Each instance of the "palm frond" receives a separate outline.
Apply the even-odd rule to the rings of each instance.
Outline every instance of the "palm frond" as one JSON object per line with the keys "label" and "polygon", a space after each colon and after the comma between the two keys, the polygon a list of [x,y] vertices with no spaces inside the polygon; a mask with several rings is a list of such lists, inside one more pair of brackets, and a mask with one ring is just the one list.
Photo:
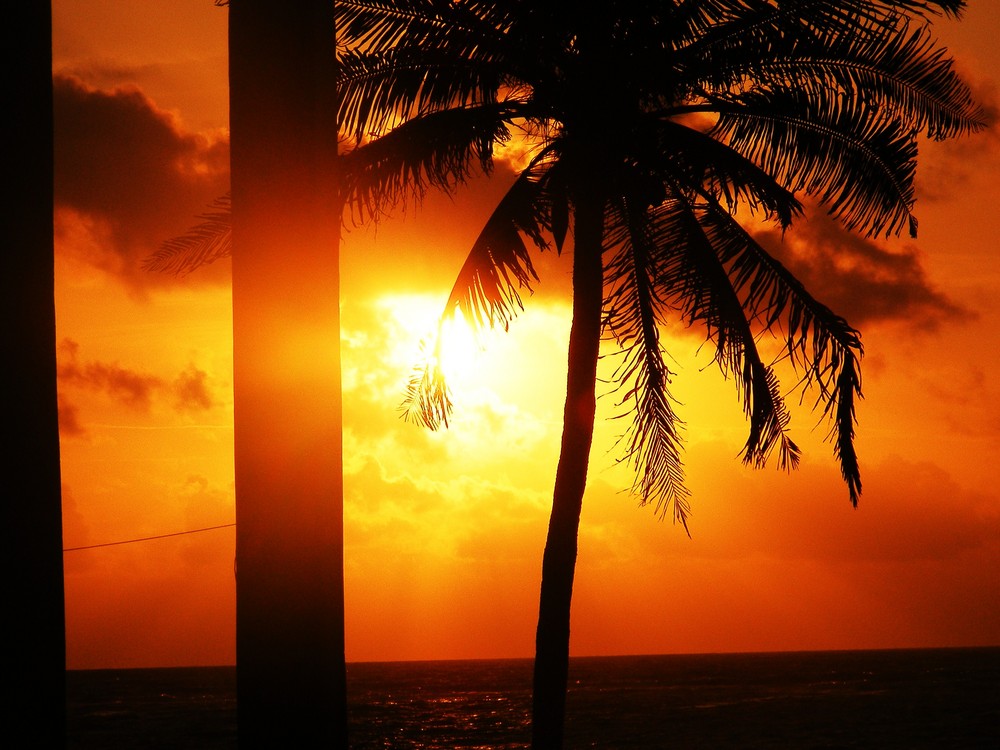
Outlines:
{"label": "palm frond", "polygon": [[656,166],[657,173],[670,183],[687,185],[692,190],[704,190],[717,197],[733,212],[743,208],[769,219],[775,219],[784,228],[790,225],[794,218],[801,214],[802,208],[792,192],[771,173],[727,144],[707,134],[667,119],[657,123],[656,150],[647,161]]}
{"label": "palm frond", "polygon": [[542,185],[534,172],[527,171],[521,174],[505,195],[486,223],[461,269],[446,304],[445,315],[456,309],[477,330],[499,326],[506,330],[510,322],[523,307],[520,290],[531,291],[531,284],[539,278],[531,262],[529,249],[521,234],[528,236],[538,248],[544,249],[546,245],[543,233],[547,227],[547,219],[538,198]]}
{"label": "palm frond", "polygon": [[[849,21],[868,11],[875,11],[888,20],[893,21],[903,15],[925,18],[941,15],[959,17],[967,5],[967,0],[797,0],[807,6],[828,6],[832,12],[838,12],[842,18]],[[795,5],[794,1],[788,5]]]}
{"label": "palm frond", "polygon": [[[656,249],[650,238],[644,202],[639,209],[629,210],[626,204],[617,201],[611,216],[612,234],[608,244],[614,251],[606,269],[605,326],[619,347],[620,362],[613,376],[621,418],[626,419],[628,426],[619,439],[624,454],[621,460],[633,467],[635,478],[632,489],[642,505],[654,502],[661,517],[671,510],[675,522],[679,522],[688,530],[687,519],[690,512],[689,493],[685,485],[681,449],[681,422],[674,410],[674,400],[669,389],[672,374],[665,361],[659,335],[664,305],[657,292],[655,280],[660,274],[656,257]],[[613,238],[617,227],[621,240]]]}
{"label": "palm frond", "polygon": [[857,360],[849,350],[844,352],[842,363],[836,355],[830,365],[832,370],[838,372],[836,385],[831,398],[826,403],[825,415],[830,416],[833,424],[828,439],[834,443],[835,455],[839,461],[843,479],[847,483],[852,504],[857,507],[862,489],[859,461],[854,443],[855,433],[855,426],[857,422],[855,396],[861,396],[861,377]]}
{"label": "palm frond", "polygon": [[716,343],[715,360],[725,377],[732,376],[749,422],[749,434],[742,452],[744,462],[759,467],[766,465],[775,448],[779,448],[778,467],[789,471],[799,464],[799,449],[787,434],[789,418],[776,374],[763,361],[758,350],[753,327],[753,311],[747,309],[739,297],[713,241],[702,224],[700,214],[688,200],[678,196],[664,204],[656,212],[656,232],[663,252],[657,285],[679,309],[688,324],[705,326],[707,339]]}
{"label": "palm frond", "polygon": [[857,458],[853,445],[856,400],[862,397],[859,362],[863,349],[858,332],[842,318],[814,299],[797,279],[779,262],[767,253],[724,207],[708,198],[699,219],[709,241],[726,269],[733,289],[740,297],[748,320],[779,336],[784,342],[785,356],[800,375],[799,387],[805,392],[816,389],[816,406],[832,423],[830,434],[853,504],[857,505],[861,484]]}
{"label": "palm frond", "polygon": [[911,19],[919,19],[926,23],[937,15],[959,16],[965,5],[965,0],[926,2],[919,0],[904,0],[880,2],[869,0],[785,0],[780,3],[762,2],[749,5],[744,2],[681,3],[686,12],[683,21],[690,26],[687,32],[677,37],[677,55],[674,65],[681,71],[717,92],[745,81],[740,68],[751,81],[757,79],[757,69],[783,57],[809,56],[810,50],[836,39],[845,39],[860,45],[874,46],[888,34],[895,33]]}
{"label": "palm frond", "polygon": [[[622,347],[615,379],[621,409],[635,408],[636,420],[621,436],[625,459],[637,470],[633,489],[643,501],[663,500],[685,526],[688,509],[680,463],[680,421],[675,414],[658,326],[671,308],[707,331],[722,373],[733,378],[750,426],[742,458],[760,466],[777,452],[779,466],[793,467],[800,453],[787,434],[788,414],[774,365],[786,359],[800,380],[792,389],[814,394],[854,504],[862,488],[854,441],[862,348],[858,332],[818,301],[739,224],[748,211],[787,227],[802,213],[801,194],[811,195],[845,227],[869,236],[915,232],[914,183],[917,137],[945,138],[977,131],[985,119],[944,51],[931,38],[928,25],[936,15],[958,16],[967,4],[960,0],[610,0],[584,15],[569,0],[490,2],[477,0],[349,0],[338,5],[342,123],[358,147],[344,156],[345,196],[357,219],[377,218],[398,200],[418,199],[429,189],[453,190],[474,172],[491,170],[494,146],[522,126],[539,135],[536,158],[501,202],[473,248],[448,298],[444,315],[463,314],[477,329],[510,324],[536,277],[528,246],[562,245],[588,182],[596,195],[611,196],[605,236],[606,332]],[[439,345],[430,344],[426,365],[416,368],[405,405],[412,417],[432,427],[446,422],[453,406],[438,363]],[[776,359],[765,360],[760,337],[769,333],[785,346]]]}
{"label": "palm frond", "polygon": [[459,314],[477,331],[498,326],[505,329],[523,307],[522,291],[531,292],[531,283],[539,280],[522,234],[543,250],[546,246],[544,234],[548,226],[539,198],[547,167],[545,160],[538,158],[532,167],[522,173],[504,196],[480,233],[458,275],[439,320],[437,335],[433,343],[425,346],[430,355],[414,368],[401,408],[404,418],[434,429],[443,424],[447,425],[453,406],[441,363],[442,329],[449,316]]}
{"label": "palm frond", "polygon": [[782,37],[765,55],[733,55],[723,59],[720,76],[729,83],[752,81],[753,87],[785,90],[792,87],[816,102],[816,109],[836,108],[838,98],[845,97],[864,103],[867,117],[880,121],[896,120],[937,140],[977,131],[985,126],[983,110],[973,99],[970,89],[955,72],[953,62],[935,42],[928,27],[922,26],[910,31],[907,24],[888,26],[878,24],[864,34],[855,33],[858,29],[830,31],[804,41]]}
{"label": "palm frond", "polygon": [[231,230],[232,224],[230,195],[227,194],[216,199],[211,205],[210,210],[197,217],[203,220],[182,235],[170,239],[162,243],[157,251],[144,260],[142,266],[144,270],[185,275],[202,266],[210,264],[222,258],[230,257],[232,252],[231,239]]}
{"label": "palm frond", "polygon": [[749,3],[739,0],[696,2],[682,3],[697,8],[702,23],[697,27],[698,33],[691,36],[692,46],[701,49],[726,46],[730,51],[755,41],[777,39],[782,36],[803,39],[830,31],[845,31],[856,36],[863,35],[878,27],[885,28],[895,26],[904,18],[918,18],[926,20],[939,15],[960,16],[968,0],[789,0]]}
{"label": "palm frond", "polygon": [[487,61],[457,56],[450,50],[439,53],[407,46],[381,51],[375,54],[346,50],[338,60],[339,116],[340,128],[358,142],[389,132],[392,128],[410,119],[445,109],[496,102],[500,82],[500,71]]}
{"label": "palm frond", "polygon": [[504,32],[512,20],[506,4],[481,2],[442,2],[436,0],[336,0],[338,45],[352,49],[366,49],[385,50],[401,45],[452,50],[458,54],[470,54],[494,44],[502,43]]}
{"label": "palm frond", "polygon": [[433,431],[442,426],[447,427],[453,410],[450,392],[441,363],[443,338],[442,333],[444,318],[441,318],[433,345],[426,340],[421,342],[421,357],[419,363],[414,366],[407,385],[405,398],[400,408],[404,420],[416,423]]}
{"label": "palm frond", "polygon": [[477,171],[489,172],[492,168],[493,146],[506,141],[510,137],[505,122],[510,116],[511,108],[509,104],[491,103],[478,107],[456,108],[432,113],[405,122],[383,136],[345,153],[341,158],[343,195],[358,222],[381,217],[387,209],[410,197],[419,200],[430,187],[449,192]]}
{"label": "palm frond", "polygon": [[916,221],[911,212],[914,199],[913,182],[917,149],[914,131],[899,121],[882,122],[868,117],[864,107],[855,99],[841,98],[831,107],[820,107],[800,91],[785,90],[770,92],[748,92],[739,96],[739,103],[720,106],[720,115],[713,134],[756,163],[791,189],[816,196],[832,215],[853,231],[858,231],[868,236],[898,234],[905,225],[915,237]]}

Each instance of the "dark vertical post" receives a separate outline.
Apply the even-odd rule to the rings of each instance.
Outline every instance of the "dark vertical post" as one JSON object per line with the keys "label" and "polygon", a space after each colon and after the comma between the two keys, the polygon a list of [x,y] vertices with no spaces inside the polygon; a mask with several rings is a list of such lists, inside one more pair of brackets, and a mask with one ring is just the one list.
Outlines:
{"label": "dark vertical post", "polygon": [[56,372],[56,329],[54,287],[53,200],[54,195],[51,12],[50,2],[31,2],[18,8],[17,19],[4,24],[7,88],[7,147],[4,153],[4,173],[10,187],[4,210],[5,259],[0,292],[6,382],[3,415],[3,545],[10,589],[5,600],[5,679],[10,687],[4,732],[12,739],[29,737],[33,746],[60,747],[66,743],[66,663],[61,491]]}
{"label": "dark vertical post", "polygon": [[344,637],[342,435],[339,294],[339,235],[341,215],[337,186],[334,4],[328,0],[233,0],[229,10],[231,162],[232,166],[235,461],[237,541],[237,655],[239,736],[250,747],[347,747]]}

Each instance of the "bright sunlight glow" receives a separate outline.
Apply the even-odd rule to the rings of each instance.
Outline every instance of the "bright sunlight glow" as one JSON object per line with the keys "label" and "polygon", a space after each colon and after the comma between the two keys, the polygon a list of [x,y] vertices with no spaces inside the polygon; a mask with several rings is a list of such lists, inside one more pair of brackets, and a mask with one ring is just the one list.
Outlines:
{"label": "bright sunlight glow", "polygon": [[391,357],[394,362],[409,368],[422,364],[432,356],[440,325],[440,364],[450,388],[459,389],[471,384],[482,350],[481,344],[477,341],[475,332],[459,312],[451,313],[441,322],[443,303],[441,298],[433,295],[409,294],[396,294],[383,297],[379,300],[379,307],[387,311],[393,319],[394,328],[399,331],[399,338]]}

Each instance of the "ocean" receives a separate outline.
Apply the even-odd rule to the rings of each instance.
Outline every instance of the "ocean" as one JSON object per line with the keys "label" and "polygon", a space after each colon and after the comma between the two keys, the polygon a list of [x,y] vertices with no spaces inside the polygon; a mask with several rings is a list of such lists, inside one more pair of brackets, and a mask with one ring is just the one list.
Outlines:
{"label": "ocean", "polygon": [[[567,712],[567,749],[602,748],[609,750],[714,749],[724,748],[802,750],[826,748],[973,750],[1000,748],[1000,648],[939,649],[573,658]],[[511,750],[528,747],[531,660],[350,663],[348,673],[351,744],[355,750]],[[210,750],[236,747],[235,668],[229,667],[68,671],[69,749]]]}

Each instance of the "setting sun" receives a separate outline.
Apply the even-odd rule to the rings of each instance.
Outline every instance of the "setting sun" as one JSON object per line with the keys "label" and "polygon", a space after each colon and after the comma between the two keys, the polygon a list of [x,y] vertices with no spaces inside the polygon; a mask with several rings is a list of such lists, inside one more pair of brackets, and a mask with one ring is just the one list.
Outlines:
{"label": "setting sun", "polygon": [[443,306],[441,299],[428,294],[398,294],[379,298],[376,305],[389,313],[400,334],[398,345],[394,347],[391,359],[394,363],[414,367],[438,364],[442,370],[448,383],[454,388],[467,385],[480,360],[484,349],[484,345],[462,315],[457,311],[442,318]]}

